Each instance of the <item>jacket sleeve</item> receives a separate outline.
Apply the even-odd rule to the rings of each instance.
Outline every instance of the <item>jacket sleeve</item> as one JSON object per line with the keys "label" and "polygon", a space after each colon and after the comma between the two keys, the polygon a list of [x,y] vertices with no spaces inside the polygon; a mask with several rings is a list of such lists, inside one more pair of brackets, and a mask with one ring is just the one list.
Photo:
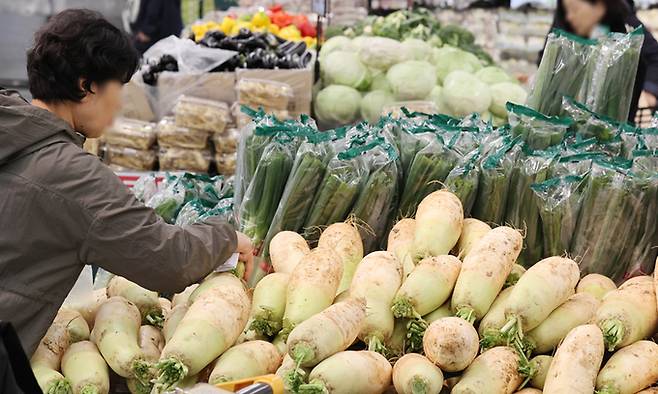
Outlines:
{"label": "jacket sleeve", "polygon": [[162,18],[163,7],[165,6],[164,1],[172,1],[170,0],[149,0],[143,10],[144,14],[142,21],[139,26],[138,30],[149,36],[152,40],[156,38],[154,37],[158,30],[158,24],[163,23]]}
{"label": "jacket sleeve", "polygon": [[80,260],[86,264],[94,264],[137,283],[146,288],[160,292],[178,292],[190,284],[198,281],[211,272],[216,267],[224,262],[236,251],[237,245],[236,233],[230,225],[218,219],[212,219],[203,224],[195,224],[182,227],[168,224],[156,215],[154,211],[137,201],[116,175],[103,165],[99,163],[103,168],[93,172],[98,173],[104,186],[102,190],[85,199],[85,208],[88,212],[90,224],[80,250]]}

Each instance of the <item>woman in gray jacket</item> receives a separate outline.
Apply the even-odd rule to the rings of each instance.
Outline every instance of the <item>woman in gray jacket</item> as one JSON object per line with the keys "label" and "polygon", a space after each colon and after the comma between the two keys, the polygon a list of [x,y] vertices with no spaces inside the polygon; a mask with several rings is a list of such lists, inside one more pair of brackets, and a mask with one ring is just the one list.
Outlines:
{"label": "woman in gray jacket", "polygon": [[0,92],[0,320],[13,322],[28,356],[33,352],[85,264],[94,264],[152,290],[163,292],[176,292],[201,279],[237,251],[245,263],[251,264],[251,244],[245,236],[235,232],[229,224],[213,218],[205,223],[182,227],[167,224],[151,209],[138,202],[112,171],[95,157],[81,149],[85,138],[97,138],[111,124],[121,105],[121,86],[130,79],[137,66],[138,56],[127,37],[98,14],[87,10],[67,10],[53,17],[35,36],[34,47],[28,51],[27,65],[32,104],[6,90]]}

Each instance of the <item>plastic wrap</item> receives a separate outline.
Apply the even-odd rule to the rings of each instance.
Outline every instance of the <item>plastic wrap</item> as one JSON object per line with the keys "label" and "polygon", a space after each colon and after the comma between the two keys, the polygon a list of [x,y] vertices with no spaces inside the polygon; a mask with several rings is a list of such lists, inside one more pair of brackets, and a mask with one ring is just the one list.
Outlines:
{"label": "plastic wrap", "polygon": [[[252,115],[242,112],[240,103],[234,103],[231,109],[237,127],[242,128],[248,125],[252,120]],[[272,115],[280,120],[291,119],[290,113],[286,110],[275,110],[261,107],[259,109],[268,114]]]}
{"label": "plastic wrap", "polygon": [[597,42],[585,39],[558,29],[554,29],[549,33],[543,55],[535,77],[533,86],[527,98],[527,105],[537,111],[549,116],[559,115],[563,96],[577,97],[586,74],[586,65],[592,49]]}
{"label": "plastic wrap", "polygon": [[156,159],[156,153],[152,150],[138,150],[126,147],[107,144],[105,157],[108,164],[122,167],[134,170],[140,170],[145,171],[153,169]]}
{"label": "plastic wrap", "polygon": [[234,217],[233,212],[234,207],[232,198],[224,198],[218,202],[216,206],[209,210],[205,212],[198,218],[198,222],[202,222],[211,217],[218,217],[223,220],[231,224],[235,224],[233,220]]}
{"label": "plastic wrap", "polygon": [[153,123],[125,118],[121,118],[116,120],[112,126],[104,133],[105,142],[111,145],[122,146],[128,147],[140,150],[147,150],[153,145],[156,140],[155,126]]}
{"label": "plastic wrap", "polygon": [[620,123],[606,116],[594,112],[590,110],[583,104],[569,97],[564,97],[563,102],[563,111],[574,120],[573,127],[579,140],[584,140],[590,138],[596,138],[598,143],[609,143],[617,140],[621,141],[617,138],[622,128]]}
{"label": "plastic wrap", "polygon": [[546,116],[530,108],[508,102],[507,107],[509,122],[513,136],[520,136],[530,150],[546,149],[552,146],[559,145],[573,122],[570,118],[562,118],[550,116]]}
{"label": "plastic wrap", "polygon": [[396,102],[390,105],[386,106],[382,109],[382,115],[386,115],[391,114],[395,118],[401,118],[406,114],[401,110],[404,108],[411,112],[417,112],[427,114],[434,114],[438,113],[438,109],[436,105],[433,101],[405,101],[401,102]]}
{"label": "plastic wrap", "polygon": [[240,131],[234,128],[230,128],[224,134],[213,134],[212,139],[215,151],[215,152],[220,153],[236,153],[237,151],[240,138]]}
{"label": "plastic wrap", "polygon": [[476,199],[477,195],[479,181],[480,169],[479,163],[481,155],[478,148],[462,158],[459,164],[452,169],[446,178],[445,182],[445,188],[457,196],[461,201],[465,218],[469,217]]}
{"label": "plastic wrap", "polygon": [[226,103],[197,98],[183,95],[178,100],[173,110],[175,117],[176,125],[193,129],[207,131],[215,133],[223,133],[227,124],[230,123],[230,110]]}
{"label": "plastic wrap", "polygon": [[164,219],[167,223],[174,224],[179,211],[184,204],[186,199],[186,192],[185,187],[182,182],[175,178],[169,180],[161,185],[161,189],[157,192],[146,202],[146,206],[154,209],[156,213]]}
{"label": "plastic wrap", "polygon": [[203,215],[211,208],[206,207],[200,199],[193,199],[183,205],[178,214],[175,221],[175,224],[180,226],[193,224],[198,222]]}
{"label": "plastic wrap", "polygon": [[266,110],[287,110],[289,103],[293,98],[293,90],[291,86],[285,83],[276,81],[257,79],[244,78],[239,80],[236,85],[238,97],[238,103],[249,106],[253,108],[257,108],[261,107]]}
{"label": "plastic wrap", "polygon": [[208,172],[211,159],[208,149],[204,150],[177,148],[161,148],[158,154],[161,171],[181,171],[204,172]]}
{"label": "plastic wrap", "polygon": [[173,117],[165,117],[158,123],[157,132],[158,143],[160,147],[167,148],[201,149],[206,148],[209,135],[208,131],[202,130],[192,129],[185,127],[177,126]]}
{"label": "plastic wrap", "polygon": [[157,184],[155,176],[152,174],[148,174],[142,176],[137,180],[133,186],[132,191],[135,196],[139,201],[144,202],[148,201],[157,191]]}
{"label": "plastic wrap", "polygon": [[634,84],[642,46],[644,39],[644,27],[640,26],[630,33],[626,34],[620,33],[611,33],[604,38],[600,39],[598,44],[594,47],[586,68],[586,74],[578,98],[582,102],[593,111],[620,121],[626,121],[628,117],[633,94]]}

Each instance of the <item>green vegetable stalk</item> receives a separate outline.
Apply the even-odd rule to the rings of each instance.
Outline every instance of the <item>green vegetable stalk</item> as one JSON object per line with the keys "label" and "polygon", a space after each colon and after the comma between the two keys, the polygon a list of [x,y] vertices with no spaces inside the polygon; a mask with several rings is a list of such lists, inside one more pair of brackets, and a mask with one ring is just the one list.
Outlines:
{"label": "green vegetable stalk", "polygon": [[455,194],[461,201],[463,208],[465,217],[469,217],[477,196],[479,180],[480,170],[479,162],[480,158],[480,154],[479,150],[475,150],[470,154],[464,157],[459,165],[452,169],[446,178],[445,183],[446,189]]}
{"label": "green vegetable stalk", "polygon": [[521,136],[529,149],[534,150],[546,149],[561,143],[568,129],[572,123],[572,119],[544,115],[530,108],[507,102],[507,107],[509,122],[513,136]]}

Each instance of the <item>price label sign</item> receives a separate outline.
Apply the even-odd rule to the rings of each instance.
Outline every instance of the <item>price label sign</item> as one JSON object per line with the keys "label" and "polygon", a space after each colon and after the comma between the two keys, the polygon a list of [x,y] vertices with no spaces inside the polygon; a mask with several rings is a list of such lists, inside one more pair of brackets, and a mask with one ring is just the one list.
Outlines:
{"label": "price label sign", "polygon": [[322,16],[326,16],[328,14],[329,10],[329,0],[312,0],[311,8],[313,13],[315,13]]}

